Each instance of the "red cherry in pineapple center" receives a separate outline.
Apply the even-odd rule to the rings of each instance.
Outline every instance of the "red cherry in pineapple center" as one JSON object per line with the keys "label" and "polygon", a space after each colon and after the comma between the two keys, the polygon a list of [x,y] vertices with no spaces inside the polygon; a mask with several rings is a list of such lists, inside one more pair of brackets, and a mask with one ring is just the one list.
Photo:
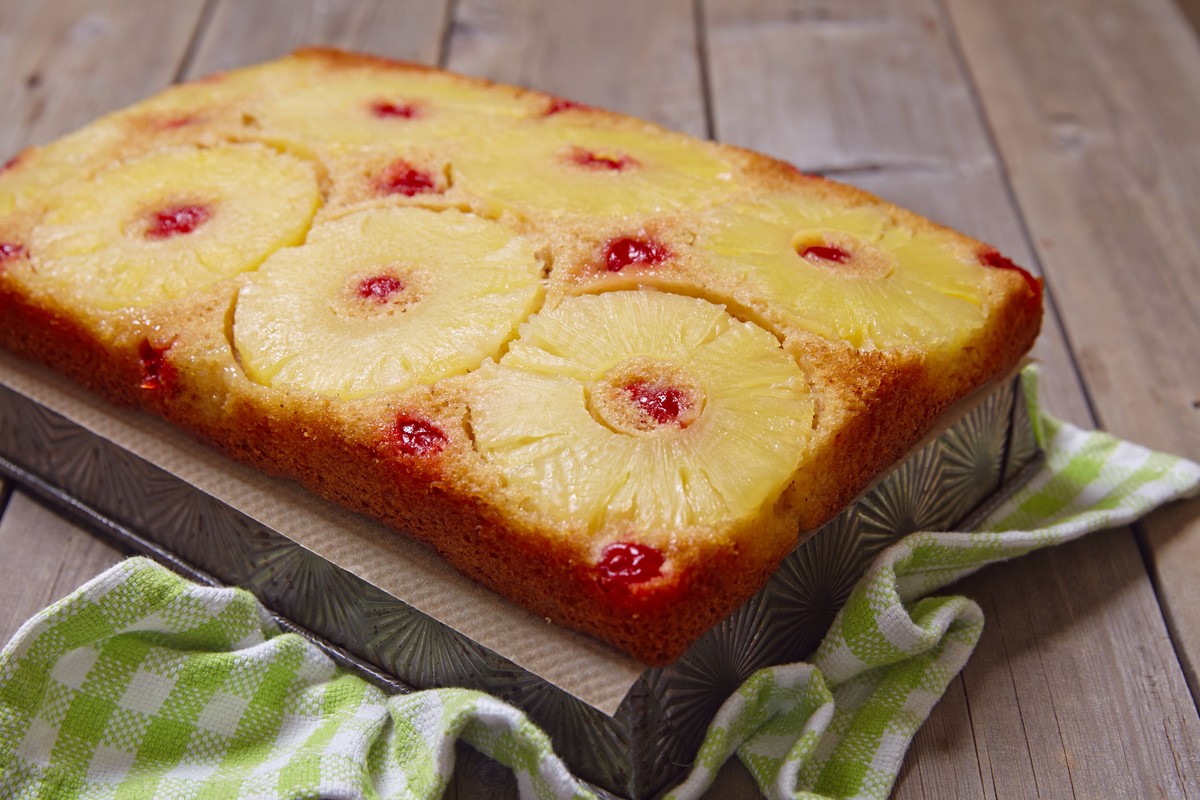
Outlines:
{"label": "red cherry in pineapple center", "polygon": [[851,254],[847,251],[839,247],[834,246],[816,245],[811,245],[804,248],[800,253],[801,257],[815,262],[825,261],[843,264],[850,260]]}
{"label": "red cherry in pineapple center", "polygon": [[376,117],[382,119],[412,119],[420,116],[420,110],[418,106],[408,103],[383,100],[375,100],[370,105],[370,111]]}
{"label": "red cherry in pineapple center", "polygon": [[397,417],[392,430],[391,438],[401,452],[408,455],[421,456],[438,452],[444,447],[448,440],[446,436],[438,427],[421,418],[402,414]]}
{"label": "red cherry in pineapple center", "polygon": [[801,231],[793,238],[792,246],[802,260],[813,267],[844,279],[869,281],[884,280],[893,274],[899,262],[895,254],[869,240],[864,240],[844,232],[833,230],[817,234],[807,231]]}
{"label": "red cherry in pineapple center", "polygon": [[389,275],[378,275],[365,278],[360,281],[357,288],[357,293],[359,297],[381,303],[386,302],[404,289],[404,284],[400,279]]}
{"label": "red cherry in pineapple center", "polygon": [[662,386],[638,382],[624,387],[631,402],[640,410],[660,425],[671,424],[686,428],[686,422],[680,418],[692,409],[692,402],[687,393],[672,386]]}
{"label": "red cherry in pineapple center", "polygon": [[398,194],[410,197],[420,194],[437,192],[438,188],[432,175],[403,161],[397,161],[387,167],[376,181],[376,188],[382,194]]}
{"label": "red cherry in pineapple center", "polygon": [[212,218],[212,213],[208,206],[196,204],[182,204],[164,208],[151,213],[145,235],[150,239],[160,240],[192,233]]}
{"label": "red cherry in pineapple center", "polygon": [[671,257],[672,253],[666,246],[652,239],[624,237],[610,241],[605,249],[604,258],[605,267],[608,271],[617,272],[632,264],[650,266],[659,264]]}
{"label": "red cherry in pineapple center", "polygon": [[664,561],[663,553],[652,547],[638,543],[617,542],[609,545],[604,549],[596,567],[601,583],[607,585],[626,586],[647,581],[659,577]]}
{"label": "red cherry in pineapple center", "polygon": [[612,155],[602,154],[580,147],[574,147],[569,154],[569,159],[571,163],[589,170],[601,172],[609,171],[614,172],[621,172],[635,167],[637,163],[632,157],[625,155]]}
{"label": "red cherry in pineapple center", "polygon": [[22,244],[11,242],[0,242],[0,264],[21,257],[25,252],[25,248]]}
{"label": "red cherry in pineapple center", "polygon": [[678,435],[702,418],[707,398],[703,387],[687,369],[675,363],[649,357],[639,356],[615,364],[585,388],[587,407],[595,421],[616,433],[636,437],[643,436]]}

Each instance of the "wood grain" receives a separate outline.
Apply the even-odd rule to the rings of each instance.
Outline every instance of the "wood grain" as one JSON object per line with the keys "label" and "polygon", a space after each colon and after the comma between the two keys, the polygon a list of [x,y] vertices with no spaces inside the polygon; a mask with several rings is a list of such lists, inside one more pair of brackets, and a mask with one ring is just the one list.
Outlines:
{"label": "wood grain", "polygon": [[1200,698],[1200,581],[1198,575],[1200,560],[1200,500],[1193,499],[1158,510],[1139,521],[1135,527],[1146,541],[1155,578],[1158,598],[1170,631],[1193,698]]}
{"label": "wood grain", "polygon": [[[203,8],[203,0],[186,0],[169,4],[146,0],[112,0],[108,2],[7,0],[0,7],[0,72],[9,77],[0,87],[0,160],[26,146],[45,142],[83,125],[102,114],[131,103],[164,87],[174,79]],[[0,637],[3,642],[33,613],[74,589],[118,560],[121,554],[58,517],[16,489],[7,499],[0,522]]]}
{"label": "wood grain", "polygon": [[439,58],[447,16],[447,0],[408,0],[404,2],[361,2],[357,0],[334,0],[318,3],[297,3],[289,0],[217,0],[187,70],[187,77],[196,77],[218,71],[274,59],[306,45],[326,45],[403,60],[435,65]]}
{"label": "wood grain", "polygon": [[447,67],[461,72],[528,87],[644,118],[697,136],[707,135],[702,79],[692,4],[687,0],[646,3],[639,0],[619,0],[602,3],[560,2],[553,0],[461,0],[457,5]]}
{"label": "wood grain", "polygon": [[[993,607],[980,649],[960,682],[918,736],[897,789],[897,797],[972,797],[1095,796],[1081,787],[1162,785],[1174,797],[1198,777],[1191,766],[1180,768],[1162,752],[1194,752],[1200,730],[1147,575],[1128,530],[1073,548],[1074,561],[1047,553],[984,573],[1007,588],[1002,614]],[[1040,254],[1026,234],[1027,224],[1008,190],[1006,166],[995,151],[951,30],[935,4],[737,2],[716,0],[705,5],[716,134],[858,185],[993,243],[1023,263],[1038,267]],[[1086,425],[1092,418],[1066,338],[1052,308],[1037,353],[1045,364],[1046,398],[1056,413]],[[1050,651],[1069,664],[1075,646],[1106,640],[1107,647],[1085,647],[1087,669],[1038,674],[1035,658]],[[1092,737],[1093,752],[1117,754],[1090,766],[1086,779],[1076,774],[1089,746],[1083,731],[1102,729]],[[1168,747],[1148,753],[1139,748],[1145,730],[1167,731]],[[1000,591],[981,578],[954,589]],[[1170,684],[1177,694],[1161,697],[1154,689]],[[1024,643],[1015,653],[1003,646],[1009,640]],[[1114,594],[1112,580],[1131,589]]]}
{"label": "wood grain", "polygon": [[1058,296],[1101,422],[1116,434],[1200,459],[1200,285],[1200,120],[1200,52],[1193,34],[1169,0],[1149,0],[1139,3],[1062,1],[1052,6],[1033,0],[984,5],[949,0],[948,4],[984,106],[1047,275]]}
{"label": "wood grain", "polygon": [[[979,771],[962,768],[977,756],[975,739],[970,728],[970,706],[961,675],[952,682],[939,702],[936,712],[927,720],[914,739],[897,780],[900,790],[896,793],[902,797],[938,797],[952,797],[958,800],[974,800],[985,797]],[[1031,792],[1020,797],[1035,797]]]}
{"label": "wood grain", "polygon": [[5,555],[0,561],[0,642],[6,642],[28,618],[52,602],[61,598],[120,560],[123,554],[85,531],[69,523],[17,489],[11,496],[0,519],[0,551]]}
{"label": "wood grain", "polygon": [[[994,635],[986,636],[962,675],[971,703],[971,721],[986,797],[1194,797],[1198,786],[1195,710],[1167,638],[1165,628],[1140,565],[1137,549],[1127,529],[1109,531],[1009,564],[989,569],[957,588],[980,602]],[[1030,594],[1039,598],[1037,605],[1023,602]]]}
{"label": "wood grain", "polygon": [[7,76],[0,91],[0,154],[11,154],[28,145],[44,143],[85,124],[105,113],[130,104],[166,86],[175,78],[203,7],[203,0],[180,0],[166,4],[155,0],[108,0],[104,2],[65,0],[47,3],[34,0],[5,3],[3,29],[4,45],[0,50],[0,74]]}
{"label": "wood grain", "polygon": [[715,128],[719,139],[753,147],[816,172],[843,172],[891,169],[950,170],[987,161],[993,156],[980,132],[971,97],[945,44],[933,8],[926,3],[889,3],[882,0],[791,2],[784,0],[712,0],[705,5]]}
{"label": "wood grain", "polygon": [[[986,114],[1068,328],[1101,426],[1124,438],[1200,461],[1200,159],[1200,49],[1194,32],[1170,0],[1149,0],[1135,4],[1065,0],[1052,5],[1030,0],[1000,4],[947,1]],[[1158,584],[1194,692],[1200,685],[1200,499],[1151,517],[1142,523]]]}
{"label": "wood grain", "polygon": [[1200,0],[1176,0],[1177,5],[1197,32],[1200,33]]}

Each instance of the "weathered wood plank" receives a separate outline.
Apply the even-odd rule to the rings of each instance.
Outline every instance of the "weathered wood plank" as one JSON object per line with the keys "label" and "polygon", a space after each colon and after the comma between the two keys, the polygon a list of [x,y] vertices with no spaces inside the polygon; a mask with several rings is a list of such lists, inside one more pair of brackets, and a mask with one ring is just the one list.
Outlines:
{"label": "weathered wood plank", "polygon": [[961,675],[951,683],[938,706],[938,711],[931,716],[914,739],[897,781],[902,788],[898,795],[910,797],[934,797],[938,791],[957,800],[972,800],[985,797],[979,772],[961,768],[962,764],[969,764],[975,755],[975,745],[970,728],[969,706]]}
{"label": "weathered wood plank", "polygon": [[45,143],[106,113],[134,102],[164,87],[174,79],[203,6],[203,0],[181,0],[167,4],[150,0],[108,0],[104,2],[72,0],[50,3],[27,0],[5,4],[0,53],[0,74],[7,76],[0,92],[0,154],[11,154],[28,145]]}
{"label": "weathered wood plank", "polygon": [[1054,286],[1101,421],[1114,432],[1154,447],[1200,456],[1200,314],[1196,314],[1200,298],[1200,146],[1200,46],[1169,0],[1138,3],[1021,0],[996,6],[949,0],[948,4],[987,114],[1048,276]]}
{"label": "weathered wood plank", "polygon": [[632,114],[694,135],[705,136],[707,127],[692,5],[689,0],[646,3],[636,0],[600,3],[558,2],[551,0],[461,0],[457,6],[447,65],[453,70],[553,93],[593,105]]}
{"label": "weathered wood plank", "polygon": [[0,551],[5,555],[0,561],[0,643],[6,642],[29,617],[52,602],[66,595],[120,560],[124,555],[85,531],[69,523],[17,490],[12,495],[0,518]]}
{"label": "weathered wood plank", "polygon": [[296,3],[289,0],[218,0],[186,74],[191,77],[277,58],[305,45],[328,45],[403,60],[434,64],[439,57],[447,15],[447,0],[408,0],[404,2],[358,2],[354,0],[335,0],[318,3]]}
{"label": "weathered wood plank", "polygon": [[1148,544],[1160,604],[1169,627],[1193,697],[1200,698],[1200,582],[1197,578],[1200,561],[1200,501],[1194,499],[1159,510],[1140,521],[1136,527]]}
{"label": "weathered wood plank", "polygon": [[[997,635],[988,637],[962,674],[971,702],[971,719],[988,797],[1195,797],[1198,788],[1195,726],[1182,724],[1196,714],[1172,653],[1163,646],[1146,646],[1146,630],[1160,641],[1166,636],[1149,587],[1142,577],[1136,545],[1124,529],[1106,532],[1014,563],[992,568],[965,582],[959,589],[978,599]],[[1081,563],[1096,580],[1079,579]],[[1123,663],[1118,677],[1111,674],[1113,659]],[[1023,602],[1033,592],[1040,598],[1037,606]]]}
{"label": "weathered wood plank", "polygon": [[[781,0],[713,0],[705,4],[716,132],[720,139],[753,147],[817,172],[860,171],[893,168],[951,169],[988,161],[991,156],[987,143],[980,137],[970,94],[959,78],[957,65],[945,45],[934,10],[926,3],[889,3],[884,0],[792,2]],[[920,92],[920,104],[914,103],[915,92]]]}
{"label": "weathered wood plank", "polygon": [[1188,20],[1198,33],[1200,33],[1200,0],[1176,0],[1177,4]]}
{"label": "weathered wood plank", "polygon": [[[34,0],[5,0],[0,17],[0,71],[11,78],[0,86],[0,154],[9,154],[31,144],[43,143],[89,122],[97,116],[133,102],[169,84],[176,75],[203,6],[203,0],[185,0],[167,5],[149,0],[90,2],[79,0],[45,3]],[[116,551],[34,503],[20,491],[13,492],[0,521],[0,640],[6,640],[29,615],[101,572],[120,557]]]}
{"label": "weathered wood plank", "polygon": [[[952,1],[946,2],[997,142],[1057,298],[1101,424],[1119,436],[1200,460],[1200,152],[1200,51],[1195,33],[1170,0],[1136,3],[1023,0],[999,5]],[[1146,534],[1159,592],[1195,692],[1200,692],[1200,502],[1151,516],[1139,526]]]}
{"label": "weathered wood plank", "polygon": [[[1181,692],[1180,672],[1150,586],[1127,530],[1072,548],[1073,559],[1046,553],[991,570],[958,588],[971,595],[995,581],[1008,587],[1003,613],[991,612],[981,648],[962,679],[919,735],[896,793],[898,797],[990,796],[1092,796],[1074,786],[1186,786],[1197,778],[1194,763],[1177,769],[1171,752],[1194,753],[1200,734],[1194,707],[1154,692],[1164,685]],[[1037,267],[1037,253],[1028,238],[1022,213],[1007,192],[1004,172],[939,9],[935,4],[732,2],[713,1],[705,5],[716,137],[770,152],[807,168],[826,171],[994,243],[1021,262]],[[1065,339],[1052,309],[1037,353],[1046,364],[1046,396],[1054,412],[1086,425],[1091,416]],[[1105,648],[1090,648],[1086,685],[1058,664],[1073,664],[1068,646],[1105,640]],[[1096,760],[1086,781],[1068,767],[1082,749]],[[1041,674],[1034,670],[1030,655],[1048,654]],[[1031,643],[1015,654],[1005,651],[1008,640]],[[1112,593],[1114,571],[1129,591]],[[1172,732],[1169,736],[1144,737],[1147,729]]]}
{"label": "weathered wood plank", "polygon": [[[162,88],[175,78],[203,6],[203,0],[185,0],[167,5],[150,0],[87,2],[80,0],[46,3],[36,0],[5,0],[0,11],[0,73],[10,77],[0,87],[0,159],[30,144],[43,143]],[[55,599],[65,595],[118,560],[121,554],[51,513],[17,490],[11,495],[0,522],[0,641],[6,640],[26,618]]]}

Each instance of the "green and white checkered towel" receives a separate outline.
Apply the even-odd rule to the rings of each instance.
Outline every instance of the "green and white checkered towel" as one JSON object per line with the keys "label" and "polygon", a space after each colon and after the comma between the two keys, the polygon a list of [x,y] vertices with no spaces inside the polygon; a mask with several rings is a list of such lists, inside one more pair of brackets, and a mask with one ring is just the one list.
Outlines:
{"label": "green and white checkered towel", "polygon": [[[26,623],[0,654],[0,796],[7,798],[317,798],[437,798],[448,783],[459,738],[514,770],[523,798],[589,797],[553,752],[551,741],[516,709],[478,692],[449,688],[393,697],[337,667],[319,650],[295,634],[282,633],[253,597],[241,590],[198,587],[141,558],[121,563]],[[887,797],[912,736],[972,652],[983,626],[979,606],[962,597],[927,598],[925,594],[987,564],[1131,521],[1164,502],[1197,492],[1200,466],[1037,415],[1048,460],[1042,472],[986,520],[981,533],[914,533],[880,555],[840,613],[811,663],[763,669],[727,701],[712,724],[690,777],[673,791],[674,798],[695,798],[709,786],[721,764],[736,753],[771,798]]]}

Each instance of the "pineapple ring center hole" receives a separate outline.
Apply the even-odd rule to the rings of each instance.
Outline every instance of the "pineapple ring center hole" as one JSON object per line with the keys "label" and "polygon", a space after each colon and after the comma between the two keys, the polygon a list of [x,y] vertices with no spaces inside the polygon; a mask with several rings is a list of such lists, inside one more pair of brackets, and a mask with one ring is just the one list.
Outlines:
{"label": "pineapple ring center hole", "polygon": [[576,167],[595,172],[621,172],[640,166],[639,162],[631,156],[622,152],[613,150],[596,150],[577,145],[573,145],[566,150],[563,155],[566,162]]}
{"label": "pineapple ring center hole", "polygon": [[885,279],[895,271],[896,259],[885,251],[874,245],[847,233],[830,230],[801,230],[793,236],[791,244],[797,255],[810,265],[846,277],[869,279]]}
{"label": "pineapple ring center hole", "polygon": [[212,204],[202,200],[186,199],[152,206],[139,213],[125,231],[150,241],[161,241],[192,233],[204,225],[212,218],[214,211]]}
{"label": "pineapple ring center hole", "polygon": [[589,412],[601,424],[616,432],[631,435],[645,435],[688,428],[703,412],[706,398],[702,389],[690,372],[677,366],[647,358],[636,358],[621,362],[587,387],[587,403]]}
{"label": "pineapple ring center hole", "polygon": [[343,302],[339,304],[336,310],[339,316],[358,318],[372,318],[382,316],[389,316],[406,311],[420,300],[420,278],[414,272],[388,267],[352,275],[346,283],[343,292]]}

